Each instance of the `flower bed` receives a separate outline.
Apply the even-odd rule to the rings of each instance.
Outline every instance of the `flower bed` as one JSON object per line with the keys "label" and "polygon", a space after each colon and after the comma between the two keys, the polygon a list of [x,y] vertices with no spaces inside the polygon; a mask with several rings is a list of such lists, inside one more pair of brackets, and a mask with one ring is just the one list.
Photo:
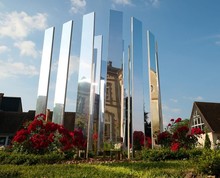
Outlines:
{"label": "flower bed", "polygon": [[45,116],[44,114],[40,114],[35,117],[33,121],[29,123],[25,123],[23,128],[17,132],[12,141],[12,151],[15,152],[20,153],[43,154],[49,153],[54,151],[66,153],[74,151],[81,149],[85,149],[86,145],[86,139],[84,135],[83,134],[82,130],[78,129],[76,129],[72,132],[70,132],[61,125],[52,122],[48,122],[45,120]]}

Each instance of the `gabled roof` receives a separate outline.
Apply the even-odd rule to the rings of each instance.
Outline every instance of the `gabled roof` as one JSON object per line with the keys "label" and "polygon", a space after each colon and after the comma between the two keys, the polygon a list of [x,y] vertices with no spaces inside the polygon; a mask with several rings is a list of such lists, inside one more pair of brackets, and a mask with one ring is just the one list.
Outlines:
{"label": "gabled roof", "polygon": [[4,97],[4,95],[1,99],[0,105],[0,109],[1,111],[10,112],[22,112],[22,105],[21,98],[19,97]]}
{"label": "gabled roof", "polygon": [[29,121],[33,120],[35,113],[35,111],[21,112],[6,112],[2,111],[1,113],[0,111],[0,134],[13,134],[17,131],[22,128],[23,123]]}
{"label": "gabled roof", "polygon": [[220,103],[204,102],[194,102],[193,107],[191,118],[192,120],[192,116],[195,109],[197,108],[197,109],[201,116],[203,121],[208,128],[209,129],[213,132],[217,132],[220,133]]}

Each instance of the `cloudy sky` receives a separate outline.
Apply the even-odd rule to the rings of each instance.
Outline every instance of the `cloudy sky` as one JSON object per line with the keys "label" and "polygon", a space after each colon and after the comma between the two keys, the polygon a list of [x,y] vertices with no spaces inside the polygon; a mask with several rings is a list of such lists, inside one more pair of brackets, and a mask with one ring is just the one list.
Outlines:
{"label": "cloudy sky", "polygon": [[[55,27],[55,35],[54,48],[48,107],[53,108],[54,89],[55,85],[62,24],[70,20],[74,21],[73,39],[71,53],[70,76],[68,82],[66,110],[71,111],[75,109],[75,104],[73,100],[75,92],[73,77],[77,70],[79,57],[82,22],[82,15],[94,11],[96,12],[96,35],[104,34],[104,49],[107,48],[107,37],[109,10],[112,9],[122,11],[124,15],[124,38],[128,43],[130,39],[130,17],[134,16],[143,22],[143,31],[151,30],[158,42],[159,50],[159,62],[162,100],[164,123],[168,123],[170,119],[179,117],[186,118],[190,117],[193,101],[220,102],[220,23],[219,19],[220,15],[220,1],[216,0],[209,1],[205,0],[113,0],[40,0],[36,1],[20,0],[1,0],[0,5],[0,92],[5,94],[5,96],[17,96],[22,98],[23,106],[23,110],[26,111],[35,109],[38,83],[44,34],[44,30],[53,26]],[[103,57],[106,58],[105,51]]]}

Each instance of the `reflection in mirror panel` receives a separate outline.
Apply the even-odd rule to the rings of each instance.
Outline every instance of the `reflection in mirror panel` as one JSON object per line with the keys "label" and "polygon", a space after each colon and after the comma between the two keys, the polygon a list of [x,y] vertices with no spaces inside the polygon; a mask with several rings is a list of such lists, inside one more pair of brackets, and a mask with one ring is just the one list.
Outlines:
{"label": "reflection in mirror panel", "polygon": [[93,108],[93,104],[90,98],[94,96],[91,92],[91,84],[92,84],[94,80],[93,71],[94,71],[93,67],[94,63],[93,63],[94,41],[95,13],[93,12],[83,16],[82,32],[81,41],[80,61],[79,68],[78,83],[77,104],[76,111],[75,128],[80,128],[87,137],[87,148],[88,150],[92,139],[90,139],[90,137],[91,133],[87,131],[92,131],[93,129],[90,124],[94,121],[90,121],[91,115],[90,117],[91,112],[90,108]]}
{"label": "reflection in mirror panel", "polygon": [[95,36],[94,45],[94,54],[95,70],[95,93],[98,94],[99,94],[100,85],[101,69],[102,52],[102,42],[103,38],[102,35],[98,35],[100,36]]}
{"label": "reflection in mirror panel", "polygon": [[53,119],[52,117],[53,122],[60,124],[63,124],[63,120],[65,108],[65,103],[66,93],[68,74],[69,62],[70,56],[70,52],[72,35],[73,21],[69,21],[63,24],[63,25],[61,41],[59,58],[57,76],[55,91],[54,104],[53,115]]}
{"label": "reflection in mirror panel", "polygon": [[158,82],[157,81],[158,87],[158,104],[159,112],[158,110],[159,114],[159,122],[160,132],[164,131],[163,130],[163,124],[162,109],[161,95],[160,84],[160,79],[159,70],[159,66],[158,51],[158,45],[156,41],[155,45],[156,43],[156,50],[155,48],[156,52],[156,66],[158,77],[157,76]]}
{"label": "reflection in mirror panel", "polygon": [[152,146],[156,145],[155,144],[155,139],[157,138],[154,138],[155,133],[159,132],[163,130],[162,113],[161,100],[160,96],[159,83],[158,61],[157,55],[158,57],[157,51],[155,51],[156,48],[154,35],[149,31],[147,31],[147,36],[148,56],[149,76],[150,104],[150,114],[152,130]]}
{"label": "reflection in mirror panel", "polygon": [[[94,105],[93,111],[94,109],[93,117],[94,115],[93,121],[94,119],[94,127],[93,125],[94,130],[94,134],[98,134],[97,147],[97,151],[98,151],[103,147],[103,143],[100,141],[103,140],[103,116],[102,111],[100,107],[102,107],[103,100],[103,96],[104,92],[102,87],[104,87],[102,81],[100,80],[101,78],[101,70],[102,52],[102,42],[103,38],[102,35],[98,35],[100,36],[95,36],[94,43],[94,54],[95,72],[95,77],[94,86],[95,88],[93,105]],[[95,142],[94,144],[96,144]]]}
{"label": "reflection in mirror panel", "polygon": [[99,112],[98,129],[98,141],[97,150],[99,151],[103,150],[104,146],[103,142],[104,140],[104,113],[105,109],[104,111],[105,93],[105,81],[106,80],[102,79],[100,81],[100,90],[99,107]]}
{"label": "reflection in mirror panel", "polygon": [[136,139],[136,134],[139,134],[140,132],[144,134],[144,116],[143,85],[144,81],[143,80],[143,61],[142,40],[142,22],[133,17],[131,19],[131,52],[132,72],[132,94],[131,98],[132,106],[132,116],[131,120],[132,124],[132,129],[133,137],[132,142],[133,154],[135,150],[141,149],[139,143]]}
{"label": "reflection in mirror panel", "polygon": [[42,114],[40,113],[46,114],[47,105],[48,93],[49,82],[50,74],[51,63],[53,47],[54,33],[55,28],[53,27],[50,28],[45,30],[43,47],[42,56],[40,73],[39,80],[38,93],[36,106],[36,110],[35,115]]}
{"label": "reflection in mirror panel", "polygon": [[111,61],[113,67],[120,68],[122,67],[123,51],[123,41],[122,37],[123,33],[123,13],[119,11],[111,10],[110,9],[110,13],[109,32],[109,38],[108,55],[108,59],[109,63]]}
{"label": "reflection in mirror panel", "polygon": [[122,31],[123,23],[123,16],[122,12],[111,10],[110,13],[109,30],[108,53],[107,75],[106,84],[106,95],[105,108],[105,112],[104,119],[105,117],[104,136],[104,140],[107,141],[111,141],[112,143],[116,143],[121,142],[121,132],[120,134],[121,128],[120,130],[121,122],[121,109],[123,109],[123,107],[121,107],[121,97],[122,69],[123,47]]}

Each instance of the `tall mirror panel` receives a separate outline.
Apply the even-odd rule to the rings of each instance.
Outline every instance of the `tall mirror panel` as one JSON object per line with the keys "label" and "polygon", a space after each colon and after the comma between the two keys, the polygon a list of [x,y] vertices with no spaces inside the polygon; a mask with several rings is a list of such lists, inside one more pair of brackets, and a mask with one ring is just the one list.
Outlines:
{"label": "tall mirror panel", "polygon": [[103,38],[102,35],[97,35],[99,36],[95,36],[94,45],[94,55],[95,71],[94,90],[94,102],[93,100],[94,106],[94,110],[93,117],[94,115],[93,123],[94,123],[93,127],[94,133],[93,132],[94,136],[95,139],[97,138],[97,140],[95,140],[93,138],[94,143],[93,144],[95,148],[95,151],[99,151],[102,146],[103,148],[103,118],[101,113],[98,113],[103,111],[99,108],[101,103],[103,102],[101,96],[102,92],[100,91],[102,86],[101,83],[101,70],[102,52],[102,42]]}
{"label": "tall mirror panel", "polygon": [[94,66],[93,57],[94,47],[94,43],[95,13],[93,12],[83,16],[82,33],[81,40],[80,61],[79,67],[78,84],[77,102],[76,113],[75,124],[75,128],[80,128],[87,137],[87,149],[91,149],[91,141],[92,139],[91,134],[93,129],[91,124],[93,123],[92,118],[93,118],[92,114],[93,102],[93,91],[94,91],[91,86],[93,85],[94,81]]}
{"label": "tall mirror panel", "polygon": [[47,105],[48,95],[49,80],[50,76],[51,64],[53,47],[54,33],[55,28],[53,27],[52,27],[45,30],[44,39],[42,56],[40,72],[39,81],[38,92],[37,97],[36,110],[35,115],[42,114],[40,113],[46,114]]}
{"label": "tall mirror panel", "polygon": [[104,118],[105,116],[104,136],[104,140],[105,142],[109,142],[111,144],[115,144],[119,142],[121,142],[121,113],[123,108],[121,105],[121,91],[122,85],[121,87],[123,77],[122,76],[122,71],[123,49],[123,41],[122,37],[123,29],[123,16],[122,12],[111,10],[110,13],[109,30],[108,53],[107,73],[106,86],[106,94],[105,109],[105,113]]}
{"label": "tall mirror panel", "polygon": [[144,105],[143,86],[143,82],[144,84],[143,77],[143,64],[142,33],[142,22],[133,17],[131,19],[131,57],[132,69],[131,80],[132,78],[131,85],[132,86],[131,99],[132,104],[131,107],[132,112],[131,114],[132,130],[133,136],[132,143],[132,147],[133,153],[137,150],[141,150],[142,146],[140,142],[138,135],[142,135],[143,137],[144,131]]}
{"label": "tall mirror panel", "polygon": [[73,21],[69,21],[63,24],[63,25],[61,41],[60,49],[58,66],[57,77],[56,83],[55,90],[54,104],[52,121],[59,124],[63,124],[64,115],[65,107],[66,90],[67,86],[68,72],[70,55],[71,43],[72,35]]}
{"label": "tall mirror panel", "polygon": [[150,110],[149,117],[151,118],[152,134],[152,146],[156,145],[155,144],[156,136],[157,133],[162,131],[163,129],[162,114],[161,99],[160,94],[159,77],[158,58],[158,54],[155,41],[154,35],[149,31],[147,31],[147,36],[148,56],[149,75],[150,99]]}

